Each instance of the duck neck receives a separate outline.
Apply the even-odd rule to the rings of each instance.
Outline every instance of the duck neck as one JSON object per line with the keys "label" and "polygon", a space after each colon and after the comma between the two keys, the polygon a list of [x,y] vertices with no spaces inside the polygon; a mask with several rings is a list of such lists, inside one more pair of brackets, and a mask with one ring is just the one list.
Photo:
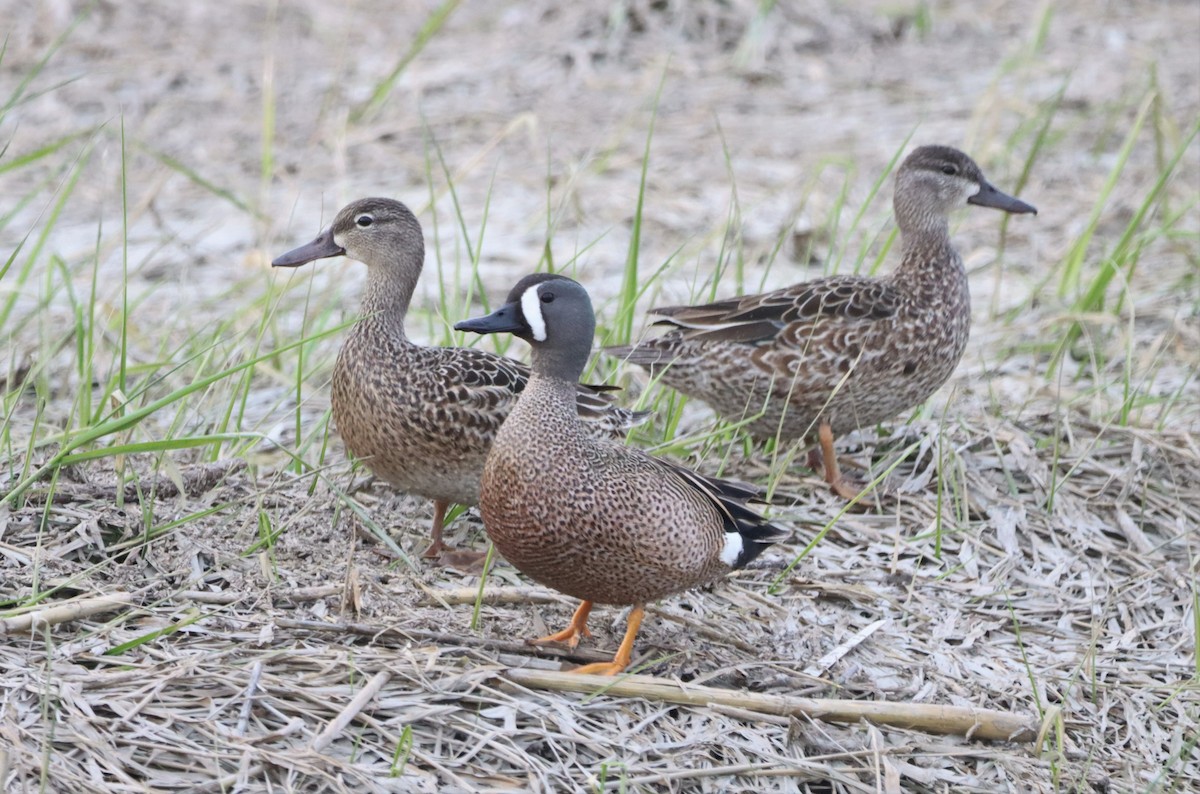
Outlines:
{"label": "duck neck", "polygon": [[916,202],[907,200],[899,192],[894,200],[894,210],[901,237],[901,263],[896,272],[917,271],[923,273],[945,267],[961,270],[961,262],[953,248],[949,233],[949,221],[945,213],[934,211]]}
{"label": "duck neck", "polygon": [[897,223],[906,244],[919,238],[930,239],[949,239],[948,217],[945,212],[935,210],[924,203],[915,199],[908,191],[898,189],[893,200],[894,212]]}
{"label": "duck neck", "polygon": [[521,402],[537,403],[536,412],[540,414],[555,414],[571,423],[577,415],[576,399],[577,385],[590,350],[587,340],[581,340],[581,344],[570,346],[556,346],[534,345],[532,355],[532,373],[524,394],[531,396],[531,400]]}
{"label": "duck neck", "polygon": [[531,367],[534,373],[548,380],[558,380],[573,385],[577,383],[582,375],[584,366],[591,352],[590,335],[585,339],[581,338],[578,343],[569,345],[534,345],[531,358]]}
{"label": "duck neck", "polygon": [[502,449],[514,444],[521,446],[529,443],[532,437],[539,437],[552,444],[561,451],[574,449],[585,436],[578,416],[576,384],[559,378],[538,373],[534,371],[497,434],[493,450]]}
{"label": "duck neck", "polygon": [[[548,412],[561,413],[565,415],[575,416],[577,412],[576,405],[577,382],[567,380],[535,371],[531,376],[529,383],[526,388],[529,393],[540,395],[543,404],[538,412],[544,414]],[[553,410],[547,407],[553,405]]]}
{"label": "duck neck", "polygon": [[404,337],[404,322],[416,285],[421,263],[417,262],[415,268],[399,263],[387,266],[369,266],[367,281],[361,303],[361,313],[364,320],[372,317],[374,322],[387,328],[392,332]]}

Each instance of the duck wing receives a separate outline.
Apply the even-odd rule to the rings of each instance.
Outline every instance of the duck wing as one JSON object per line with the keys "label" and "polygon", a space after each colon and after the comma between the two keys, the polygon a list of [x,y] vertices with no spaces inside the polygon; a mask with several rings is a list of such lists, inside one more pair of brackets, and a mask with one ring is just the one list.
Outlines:
{"label": "duck wing", "polygon": [[757,486],[739,481],[705,476],[687,467],[646,454],[645,458],[661,469],[677,477],[702,498],[711,503],[721,515],[726,533],[740,536],[742,546],[731,568],[741,568],[757,557],[769,546],[790,536],[790,531],[770,522],[767,518],[748,506],[749,501],[766,502],[766,492]]}
{"label": "duck wing", "polygon": [[692,340],[714,340],[759,344],[773,340],[789,327],[812,326],[831,321],[868,322],[887,318],[895,314],[900,304],[900,294],[890,282],[865,276],[834,276],[795,285],[771,292],[720,301],[704,305],[654,308],[650,313],[664,317],[654,324],[679,328],[681,338]]}
{"label": "duck wing", "polygon": [[[509,358],[473,348],[440,348],[445,352],[435,370],[437,376],[460,404],[470,407],[475,413],[497,414],[497,428],[528,383],[530,370],[528,366]],[[652,412],[630,410],[616,405],[616,394],[621,388],[607,385],[579,383],[576,389],[576,403],[579,414],[593,435],[620,437],[630,428],[647,420]]]}

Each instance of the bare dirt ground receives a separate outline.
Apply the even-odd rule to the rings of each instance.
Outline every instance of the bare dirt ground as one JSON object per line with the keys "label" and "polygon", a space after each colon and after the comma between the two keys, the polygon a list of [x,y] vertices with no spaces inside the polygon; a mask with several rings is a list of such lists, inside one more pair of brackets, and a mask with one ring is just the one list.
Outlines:
{"label": "bare dirt ground", "polygon": [[[0,633],[0,787],[5,791],[1186,791],[1200,788],[1197,622],[1200,505],[1198,264],[1200,149],[1193,138],[1151,219],[1136,228],[1141,253],[1122,299],[1087,313],[1076,304],[1200,114],[1200,9],[1195,2],[962,3],[702,2],[468,3],[454,9],[376,108],[367,103],[438,7],[435,3],[97,3],[0,1],[7,42],[0,68],[0,96],[8,96],[64,32],[71,31],[3,124],[1,166],[75,131],[79,140],[22,168],[0,171],[0,260],[48,225],[72,162],[87,158],[28,281],[5,275],[0,297],[16,307],[2,335],[6,406],[1,492],[54,449],[29,444],[69,425],[79,383],[68,280],[85,296],[98,260],[96,307],[109,322],[129,295],[129,369],[181,385],[164,353],[197,336],[252,339],[267,315],[266,349],[353,317],[361,270],[338,261],[286,275],[269,271],[270,257],[309,239],[346,200],[375,193],[408,201],[425,224],[430,254],[411,330],[437,340],[444,334],[443,291],[458,305],[473,252],[492,300],[550,255],[591,289],[607,327],[626,258],[652,118],[640,257],[644,274],[661,270],[639,305],[688,300],[733,250],[745,269],[716,287],[722,297],[872,261],[888,229],[890,183],[850,222],[904,141],[952,143],[974,154],[995,184],[1039,206],[1039,216],[1008,223],[982,210],[956,217],[955,238],[972,272],[973,342],[953,379],[916,418],[845,439],[846,454],[884,469],[915,442],[868,510],[845,514],[794,569],[784,570],[842,506],[799,466],[780,482],[800,503],[778,513],[798,534],[730,581],[659,604],[639,636],[636,663],[663,680],[773,695],[975,706],[1023,715],[1044,737],[1007,742],[624,697],[549,692],[516,683],[504,671],[600,659],[620,642],[623,614],[598,610],[593,641],[574,654],[532,653],[516,641],[564,623],[574,605],[498,566],[487,584],[524,597],[486,601],[472,624],[474,577],[414,562],[425,541],[429,506],[372,483],[354,491],[358,516],[339,493],[359,483],[332,435],[320,479],[293,474],[280,450],[296,447],[296,350],[258,367],[244,394],[242,426],[271,440],[206,464],[196,451],[79,463],[0,510],[0,609],[125,592],[130,604],[31,632]],[[130,439],[212,432],[226,404],[215,385],[183,411],[151,415]],[[300,437],[324,420],[336,334],[305,349]],[[1061,271],[1096,213],[1080,283],[1060,289]],[[1107,201],[1100,200],[1141,107],[1146,118]],[[452,526],[453,542],[484,547],[481,527],[470,517]],[[736,453],[728,464],[740,477],[766,477],[762,462]],[[382,686],[343,726],[335,721],[370,681]],[[1049,376],[1055,352],[1073,321],[1084,333]],[[702,434],[713,418],[691,403],[681,429]],[[99,353],[95,377],[109,378],[112,354]],[[689,462],[714,471],[723,452]],[[810,238],[818,261],[795,261]],[[371,522],[391,533],[393,548],[370,532]],[[129,232],[122,236],[122,167]]]}

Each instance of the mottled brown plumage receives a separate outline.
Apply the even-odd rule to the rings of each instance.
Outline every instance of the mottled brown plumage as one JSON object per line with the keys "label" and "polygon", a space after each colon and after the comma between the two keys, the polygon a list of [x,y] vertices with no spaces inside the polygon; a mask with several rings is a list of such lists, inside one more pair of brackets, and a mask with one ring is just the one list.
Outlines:
{"label": "mottled brown plumage", "polygon": [[[332,416],[349,452],[366,463],[375,474],[402,491],[432,499],[435,505],[430,557],[442,553],[442,522],[449,503],[478,504],[482,469],[491,441],[529,379],[529,368],[510,359],[470,348],[420,346],[407,339],[404,320],[424,262],[424,241],[419,221],[400,201],[369,197],[353,202],[338,213],[331,226],[310,243],[278,257],[273,265],[293,267],[326,257],[343,255],[364,263],[369,270],[359,318],[338,355],[332,378]],[[590,434],[615,437],[645,416],[615,406],[607,387],[579,385],[573,387],[572,407],[583,419]]]}
{"label": "mottled brown plumage", "polygon": [[970,326],[970,301],[966,272],[949,236],[948,212],[967,204],[995,207],[1011,213],[1034,213],[1036,209],[993,188],[970,157],[948,146],[924,146],[914,150],[897,170],[894,209],[902,240],[900,264],[891,275],[878,278],[851,275],[822,278],[767,293],[733,298],[702,306],[678,306],[653,309],[672,330],[659,337],[605,351],[650,369],[662,382],[708,403],[721,415],[746,422],[746,428],[756,439],[820,440],[827,480],[847,498],[858,492],[842,482],[832,447],[832,436],[881,422],[924,401],[949,378],[964,353]]}
{"label": "mottled brown plumage", "polygon": [[629,447],[585,433],[573,404],[573,385],[588,360],[595,320],[586,291],[572,279],[537,273],[518,282],[504,307],[486,317],[459,323],[456,328],[484,333],[511,331],[533,345],[532,377],[496,437],[484,468],[480,507],[486,530],[500,553],[527,576],[584,601],[568,629],[543,640],[577,643],[593,603],[634,605],[626,638],[613,662],[584,668],[585,672],[614,673],[627,666],[644,604],[709,581],[747,562],[786,533],[744,505],[757,490],[731,482],[707,478]]}

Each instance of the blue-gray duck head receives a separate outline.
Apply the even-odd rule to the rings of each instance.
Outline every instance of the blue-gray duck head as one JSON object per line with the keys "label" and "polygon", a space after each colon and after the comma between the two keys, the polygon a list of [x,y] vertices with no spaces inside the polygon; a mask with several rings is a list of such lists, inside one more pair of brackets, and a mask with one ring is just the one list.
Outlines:
{"label": "blue-gray duck head", "polygon": [[510,291],[505,304],[487,316],[463,321],[455,325],[456,330],[476,332],[481,334],[509,332],[528,342],[534,348],[533,371],[574,381],[578,379],[590,353],[595,330],[595,320],[591,301],[586,291],[578,282],[560,275],[545,273],[535,273],[522,278]]}

